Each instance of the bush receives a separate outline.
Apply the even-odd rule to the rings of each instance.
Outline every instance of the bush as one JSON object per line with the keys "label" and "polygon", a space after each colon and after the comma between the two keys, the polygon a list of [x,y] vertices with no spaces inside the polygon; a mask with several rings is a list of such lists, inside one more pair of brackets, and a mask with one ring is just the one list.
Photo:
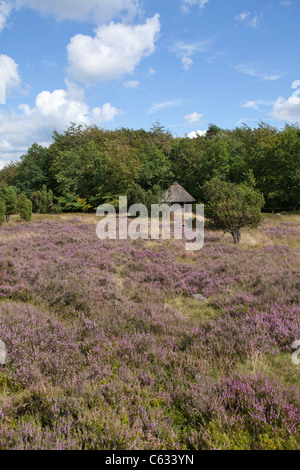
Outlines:
{"label": "bush", "polygon": [[262,220],[261,210],[264,204],[264,198],[262,194],[246,184],[240,184],[228,183],[217,178],[214,178],[203,186],[204,193],[208,201],[207,214],[211,219],[215,228],[223,230],[233,235],[234,243],[239,243],[241,236],[241,229],[244,227],[257,227]]}
{"label": "bush", "polygon": [[92,205],[91,205],[87,203],[87,199],[83,198],[77,198],[77,203],[79,203],[81,208],[82,212],[88,212],[91,208],[92,210]]}
{"label": "bush", "polygon": [[0,196],[3,201],[5,204],[6,208],[5,213],[6,221],[8,222],[10,218],[10,216],[16,213],[17,211],[17,189],[13,186],[11,186],[5,187],[4,186],[0,188]]}
{"label": "bush", "polygon": [[133,183],[129,189],[127,196],[128,196],[128,205],[129,207],[134,204],[143,204],[150,210],[152,204],[159,204],[163,193],[162,189],[158,185],[154,185],[152,189],[146,190],[142,188],[139,184]]}
{"label": "bush", "polygon": [[53,212],[53,194],[52,190],[47,191],[47,187],[44,184],[41,191],[33,192],[31,195],[31,200],[33,208],[33,212],[45,214],[46,213]]}
{"label": "bush", "polygon": [[4,201],[0,199],[0,226],[1,226],[5,219],[6,207]]}
{"label": "bush", "polygon": [[296,389],[285,389],[282,384],[267,376],[260,374],[256,376],[235,374],[230,377],[222,380],[212,392],[213,397],[209,406],[208,415],[211,419],[208,428],[208,439],[209,447],[225,449],[231,448],[268,450],[275,449],[285,449],[296,448],[299,444],[300,415],[299,410],[299,396]]}
{"label": "bush", "polygon": [[62,212],[62,207],[58,204],[57,204],[53,206],[53,210],[54,214],[61,214]]}
{"label": "bush", "polygon": [[22,192],[18,197],[17,205],[17,209],[20,216],[22,220],[30,221],[32,214],[32,203]]}

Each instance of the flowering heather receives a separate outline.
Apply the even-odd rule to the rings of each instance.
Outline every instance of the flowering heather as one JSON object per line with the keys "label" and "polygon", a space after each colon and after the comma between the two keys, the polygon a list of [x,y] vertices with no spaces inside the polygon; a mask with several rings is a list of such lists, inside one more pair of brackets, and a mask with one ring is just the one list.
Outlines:
{"label": "flowering heather", "polygon": [[[217,448],[264,449],[298,449],[300,401],[297,389],[300,383],[299,367],[292,363],[292,343],[300,338],[300,285],[298,236],[299,241],[299,219],[281,218],[285,225],[275,225],[271,217],[257,230],[244,235],[241,246],[233,246],[230,237],[222,237],[222,233],[207,231],[204,248],[198,252],[186,252],[182,241],[99,241],[95,232],[96,217],[79,216],[37,216],[29,223],[9,223],[0,228],[0,340],[4,341],[7,352],[6,365],[0,365],[0,449],[213,449]],[[201,294],[209,300],[202,302],[193,298],[193,294]]]}

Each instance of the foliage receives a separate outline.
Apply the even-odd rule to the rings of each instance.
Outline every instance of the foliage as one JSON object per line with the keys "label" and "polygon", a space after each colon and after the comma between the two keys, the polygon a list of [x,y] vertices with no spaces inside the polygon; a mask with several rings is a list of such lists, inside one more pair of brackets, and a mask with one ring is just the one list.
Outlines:
{"label": "foliage", "polygon": [[2,225],[5,219],[6,210],[6,206],[4,200],[0,198],[0,226]]}
{"label": "foliage", "polygon": [[262,194],[245,184],[237,185],[233,183],[227,183],[218,178],[214,178],[204,185],[204,193],[208,201],[207,214],[212,220],[215,228],[223,230],[230,233],[233,237],[235,243],[240,242],[241,230],[244,227],[257,227],[262,220],[261,209],[264,204],[264,199]]}
{"label": "foliage", "polygon": [[53,213],[56,214],[61,214],[62,212],[62,208],[59,204],[55,204],[53,207]]}
{"label": "foliage", "polygon": [[86,199],[78,198],[77,197],[77,202],[80,204],[82,212],[86,212],[93,207],[91,206],[93,205],[88,204]]}
{"label": "foliage", "polygon": [[137,182],[145,189],[151,189],[155,185],[157,185],[165,187],[171,184],[173,175],[171,169],[171,164],[169,159],[164,155],[162,151],[157,148],[153,143],[149,144],[146,144],[139,155],[140,160],[142,164],[142,167],[138,176]]}
{"label": "foliage", "polygon": [[27,199],[25,195],[26,194],[21,193],[18,197],[17,202],[17,209],[18,213],[23,220],[30,221],[32,214],[32,204],[31,200]]}
{"label": "foliage", "polygon": [[5,215],[6,219],[6,221],[9,221],[11,215],[15,214],[17,210],[17,196],[18,192],[17,188],[16,188],[12,186],[1,186],[0,189],[0,199],[1,197],[4,202],[6,207]]}
{"label": "foliage", "polygon": [[32,200],[34,211],[45,213],[45,204],[41,200],[37,203],[33,195],[39,192],[39,198],[43,199],[42,190],[44,184],[54,195],[54,200],[59,201],[64,211],[81,209],[77,205],[77,198],[86,199],[94,208],[107,200],[109,195],[125,195],[137,184],[145,191],[153,191],[153,187],[157,185],[165,190],[173,181],[177,181],[199,202],[204,202],[205,196],[203,190],[204,184],[216,177],[229,183],[246,184],[258,190],[264,195],[265,203],[264,209],[275,211],[299,209],[300,191],[300,130],[298,125],[287,125],[280,130],[260,121],[254,130],[244,125],[231,130],[222,129],[214,124],[210,124],[207,133],[194,139],[175,137],[157,121],[149,131],[123,128],[112,131],[92,126],[84,127],[73,124],[63,133],[54,132],[52,144],[47,148],[34,144],[18,163],[11,163],[0,171],[0,185],[14,186]]}
{"label": "foliage", "polygon": [[154,185],[152,189],[145,190],[141,186],[135,183],[129,188],[128,195],[128,205],[129,207],[134,204],[144,204],[147,208],[149,212],[152,204],[156,204],[160,203],[160,199],[163,195],[163,191],[159,185]]}
{"label": "foliage", "polygon": [[31,196],[32,192],[39,188],[46,182],[49,164],[48,159],[48,153],[47,149],[37,144],[33,144],[31,148],[28,150],[27,154],[21,157],[21,161],[17,167],[15,180],[20,191],[25,194],[28,198]]}
{"label": "foliage", "polygon": [[33,192],[30,199],[31,199],[33,210],[33,212],[37,213],[41,213],[44,214],[52,212],[53,208],[53,193],[51,189],[48,192],[46,185],[43,185],[41,191]]}

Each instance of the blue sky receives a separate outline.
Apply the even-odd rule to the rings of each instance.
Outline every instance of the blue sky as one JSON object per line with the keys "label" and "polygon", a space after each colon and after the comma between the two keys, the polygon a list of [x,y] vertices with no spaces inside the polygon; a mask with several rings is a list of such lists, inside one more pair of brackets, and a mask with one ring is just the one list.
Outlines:
{"label": "blue sky", "polygon": [[46,146],[50,143],[53,130],[64,131],[71,122],[113,129],[122,127],[149,129],[157,120],[175,135],[181,136],[204,132],[211,122],[225,128],[233,128],[244,123],[254,128],[260,119],[280,128],[285,124],[300,121],[300,28],[300,0],[294,0],[22,0],[0,0],[0,168],[11,160],[16,160],[35,142]]}

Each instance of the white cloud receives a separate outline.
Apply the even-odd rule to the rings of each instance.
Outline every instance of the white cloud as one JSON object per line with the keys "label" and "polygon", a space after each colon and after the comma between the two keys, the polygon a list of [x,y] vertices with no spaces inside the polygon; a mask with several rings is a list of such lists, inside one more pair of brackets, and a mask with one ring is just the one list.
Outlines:
{"label": "white cloud", "polygon": [[206,40],[200,41],[193,43],[188,43],[178,42],[173,49],[176,53],[177,56],[181,58],[182,64],[185,70],[188,71],[194,63],[192,56],[199,52],[203,52],[207,51],[210,47],[212,43],[211,38]]}
{"label": "white cloud", "polygon": [[265,100],[261,100],[260,99],[256,100],[250,100],[246,102],[242,105],[244,108],[248,108],[256,110],[259,110],[261,106],[270,106],[274,104],[274,102]]}
{"label": "white cloud", "polygon": [[203,9],[205,6],[210,0],[183,0],[182,9],[183,12],[189,12],[191,8],[192,7],[196,5],[201,9]]}
{"label": "white cloud", "polygon": [[101,108],[98,107],[93,109],[92,114],[95,122],[101,123],[102,122],[108,122],[113,120],[118,114],[122,114],[122,112],[116,108],[114,107],[109,103],[105,103]]}
{"label": "white cloud", "polygon": [[251,15],[249,11],[244,11],[235,17],[236,20],[240,21],[248,26],[249,26],[255,29],[259,27],[261,19],[263,14],[253,16],[252,18]]}
{"label": "white cloud", "polygon": [[0,55],[0,80],[4,85],[7,95],[14,89],[20,86],[21,80],[18,71],[18,64],[10,57],[6,55]]}
{"label": "white cloud", "polygon": [[188,137],[191,139],[197,138],[198,136],[202,137],[206,135],[207,133],[206,129],[205,131],[201,130],[196,130],[198,131],[193,131],[187,134],[187,138]]}
{"label": "white cloud", "polygon": [[35,106],[31,108],[28,104],[23,104],[18,107],[18,110],[7,113],[0,111],[0,150],[2,160],[8,160],[16,158],[25,152],[27,148],[35,142],[41,143],[49,141],[54,128],[60,132],[64,130],[73,122],[84,125],[99,124],[113,120],[120,111],[109,103],[105,103],[101,108],[97,107],[92,109],[86,104],[83,90],[73,83],[67,81],[67,85],[66,89],[59,89],[52,92],[44,91],[38,94],[35,101]]}
{"label": "white cloud", "polygon": [[0,32],[4,29],[7,23],[7,21],[12,10],[12,4],[6,1],[2,0],[0,2]]}
{"label": "white cloud", "polygon": [[194,61],[189,57],[184,57],[182,58],[182,62],[183,68],[187,71],[188,71],[194,63]]}
{"label": "white cloud", "polygon": [[284,0],[280,2],[280,5],[284,7],[288,7],[292,5],[292,2],[289,0]]}
{"label": "white cloud", "polygon": [[168,101],[157,103],[150,107],[148,111],[148,114],[152,114],[159,111],[163,109],[180,106],[182,103],[182,101],[180,100],[171,100],[169,101]]}
{"label": "white cloud", "polygon": [[200,122],[200,121],[203,116],[203,114],[200,114],[196,112],[193,113],[188,115],[187,115],[183,118],[190,124],[192,124]]}
{"label": "white cloud", "polygon": [[249,17],[250,13],[249,11],[246,11],[241,13],[234,18],[237,20],[239,20],[243,22],[244,21]]}
{"label": "white cloud", "polygon": [[260,23],[260,18],[256,16],[252,18],[249,23],[249,26],[255,29],[258,28],[258,27]]}
{"label": "white cloud", "polygon": [[28,7],[38,11],[44,14],[52,14],[59,20],[64,19],[79,20],[81,21],[87,19],[95,21],[98,24],[102,24],[116,17],[121,17],[131,19],[139,12],[139,0],[16,0],[17,7]]}
{"label": "white cloud", "polygon": [[69,65],[68,69],[71,77],[84,83],[89,83],[112,79],[116,79],[128,73],[133,73],[135,68],[142,59],[155,51],[155,42],[158,38],[160,27],[159,15],[157,14],[152,18],[148,19],[145,24],[141,24],[134,26],[126,25],[119,23],[112,23],[98,27],[95,31],[95,37],[79,34],[72,38],[67,48]]}
{"label": "white cloud", "polygon": [[242,64],[234,67],[238,72],[251,76],[256,77],[262,80],[273,81],[280,79],[283,76],[280,74],[268,74],[264,72],[260,71],[256,69],[250,65],[244,64]]}
{"label": "white cloud", "polygon": [[300,122],[300,80],[295,80],[292,85],[292,89],[297,89],[287,100],[283,97],[279,97],[276,101],[270,114],[274,118],[278,121],[292,122],[296,122],[296,121]]}
{"label": "white cloud", "polygon": [[155,75],[156,74],[156,70],[152,69],[154,68],[149,68],[148,75],[151,76]]}
{"label": "white cloud", "polygon": [[135,89],[139,88],[140,84],[140,82],[139,81],[129,80],[131,81],[124,82],[124,86],[127,88],[131,89]]}

